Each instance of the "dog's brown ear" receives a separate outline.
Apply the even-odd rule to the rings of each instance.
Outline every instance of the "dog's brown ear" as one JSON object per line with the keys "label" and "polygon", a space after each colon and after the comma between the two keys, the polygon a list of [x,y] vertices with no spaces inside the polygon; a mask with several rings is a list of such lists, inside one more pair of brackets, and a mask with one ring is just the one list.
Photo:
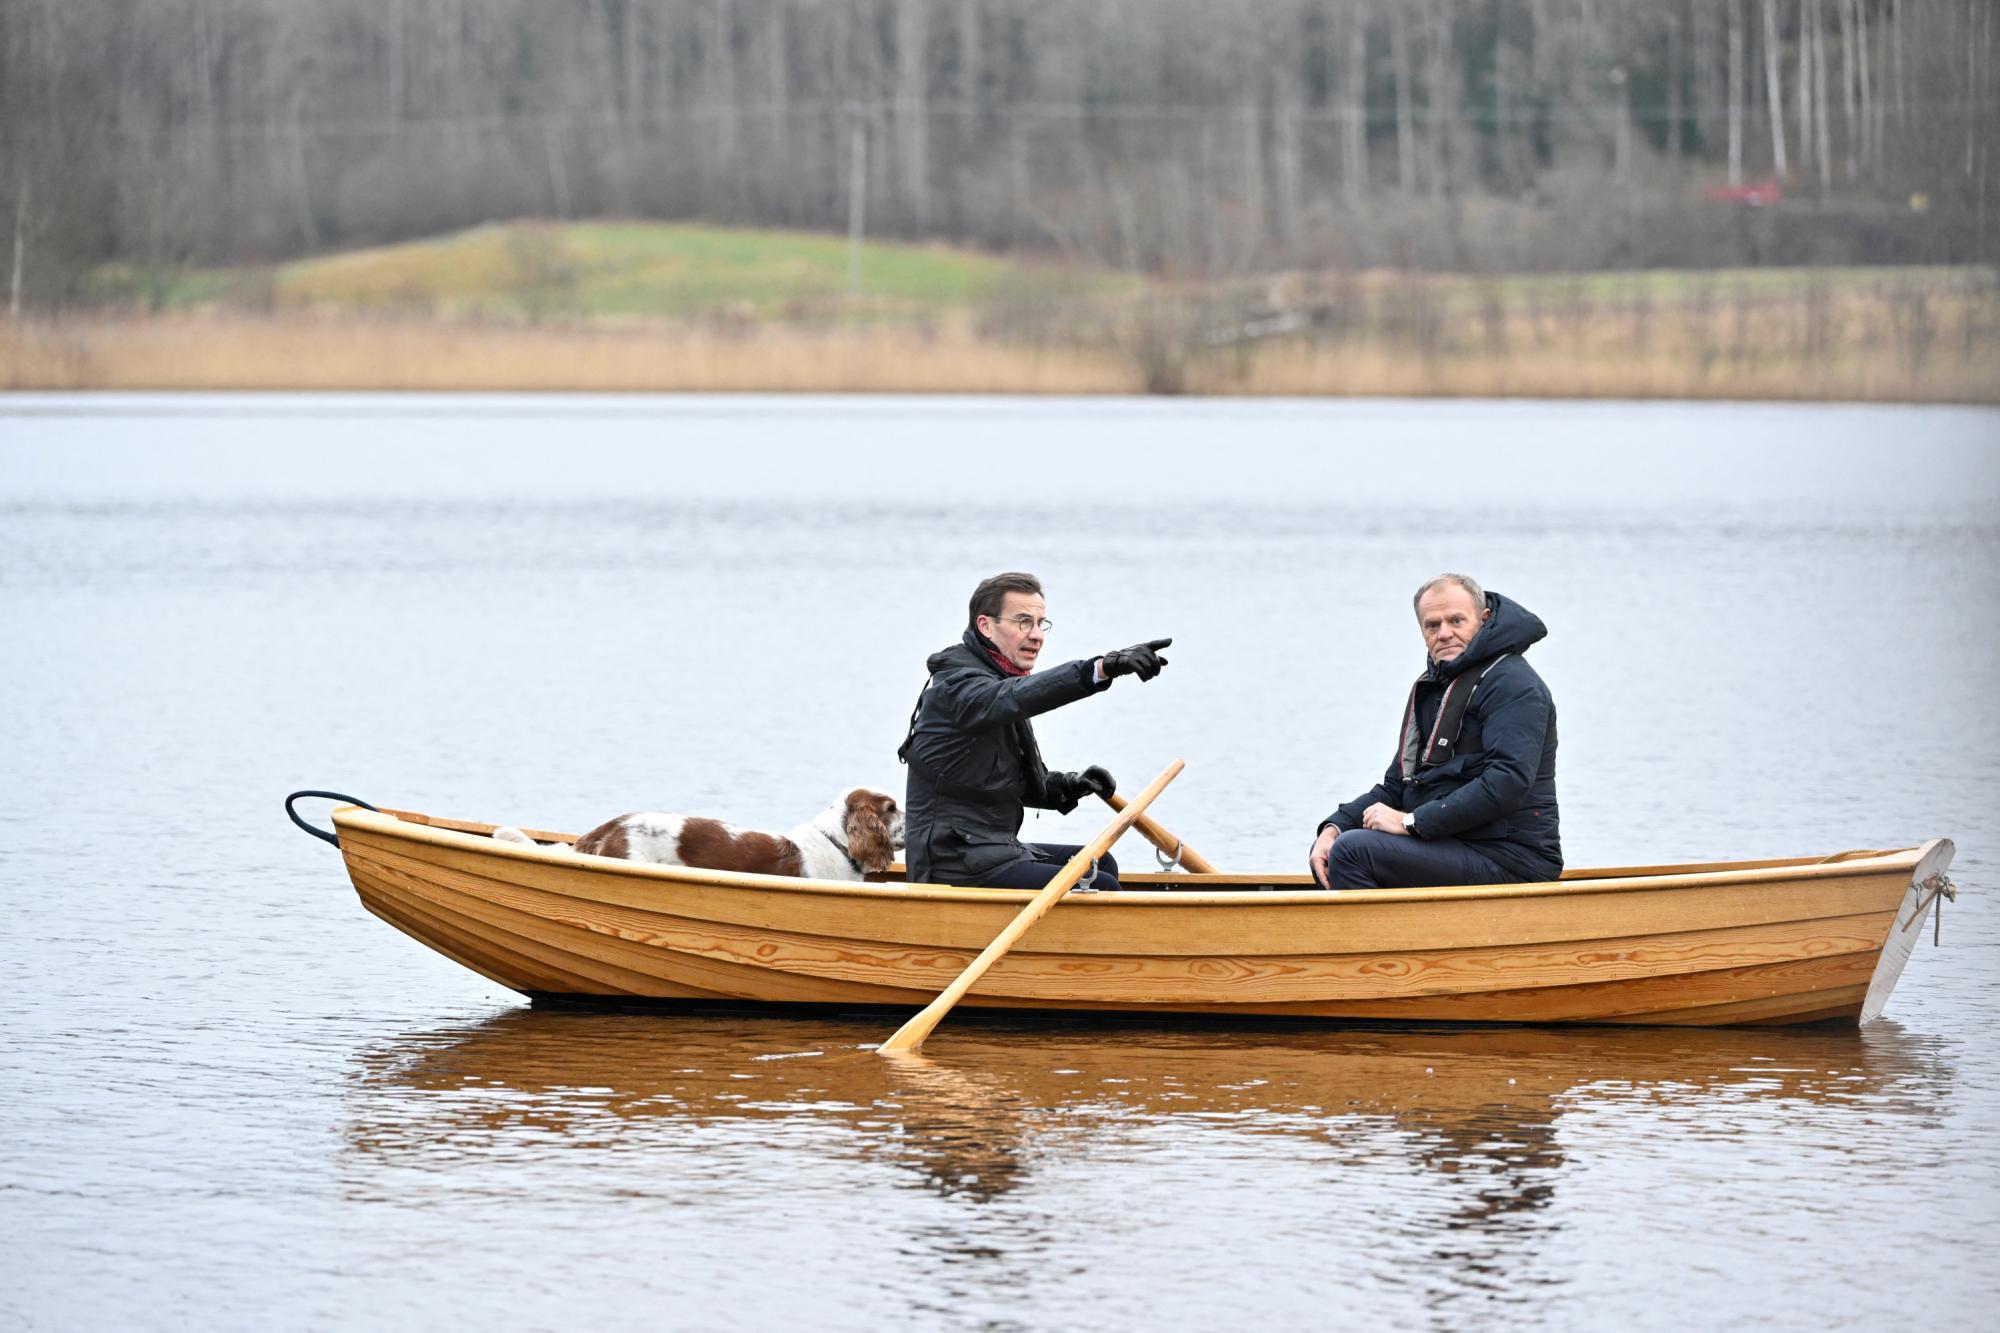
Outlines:
{"label": "dog's brown ear", "polygon": [[874,803],[858,791],[849,800],[845,823],[850,857],[865,871],[872,873],[886,871],[895,857],[888,829]]}

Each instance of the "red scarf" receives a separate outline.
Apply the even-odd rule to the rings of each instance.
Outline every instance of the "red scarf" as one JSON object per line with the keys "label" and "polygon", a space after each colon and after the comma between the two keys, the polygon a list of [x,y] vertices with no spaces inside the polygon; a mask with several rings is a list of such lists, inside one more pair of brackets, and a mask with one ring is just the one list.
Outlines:
{"label": "red scarf", "polygon": [[988,655],[1004,674],[1017,677],[1030,674],[1030,670],[1016,665],[995,649],[988,648]]}

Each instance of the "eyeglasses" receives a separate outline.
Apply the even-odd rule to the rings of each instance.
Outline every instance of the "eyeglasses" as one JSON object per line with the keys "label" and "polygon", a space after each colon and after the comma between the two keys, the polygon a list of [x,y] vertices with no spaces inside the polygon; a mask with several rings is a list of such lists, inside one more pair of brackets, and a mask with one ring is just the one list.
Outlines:
{"label": "eyeglasses", "polygon": [[1045,633],[1053,629],[1053,622],[1045,618],[1038,619],[1024,614],[1011,617],[993,617],[997,624],[1002,622],[1011,624],[1024,634],[1038,629]]}

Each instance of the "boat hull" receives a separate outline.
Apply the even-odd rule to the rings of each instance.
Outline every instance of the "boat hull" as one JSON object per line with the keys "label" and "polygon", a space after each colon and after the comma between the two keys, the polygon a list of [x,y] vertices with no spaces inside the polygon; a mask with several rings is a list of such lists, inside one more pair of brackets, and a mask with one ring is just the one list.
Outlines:
{"label": "boat hull", "polygon": [[[1125,876],[1132,892],[1069,895],[988,972],[962,1003],[1000,1010],[1306,1017],[1368,1021],[1686,1024],[1854,1023],[1885,1001],[1928,906],[1915,872],[1941,875],[1951,844],[1938,839],[1922,848],[1828,860],[1580,872],[1554,884],[1420,890],[1314,891],[1303,876]],[[483,837],[489,826],[348,808],[335,813],[343,855],[364,907],[392,925],[495,982],[534,998],[919,1008],[942,990],[1033,896],[1028,891],[802,881],[556,855]]]}

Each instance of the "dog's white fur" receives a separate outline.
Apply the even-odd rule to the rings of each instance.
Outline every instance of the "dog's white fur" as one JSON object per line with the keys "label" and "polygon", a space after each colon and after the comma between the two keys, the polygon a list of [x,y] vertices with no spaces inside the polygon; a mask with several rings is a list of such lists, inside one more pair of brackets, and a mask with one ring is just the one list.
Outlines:
{"label": "dog's white fur", "polygon": [[515,827],[495,828],[494,839],[561,855],[601,854],[639,862],[835,880],[861,880],[867,872],[885,870],[894,853],[905,847],[903,813],[893,796],[866,788],[849,788],[811,820],[779,835],[743,830],[719,820],[673,813],[639,812],[619,816],[578,839],[584,854],[568,843],[539,844]]}

